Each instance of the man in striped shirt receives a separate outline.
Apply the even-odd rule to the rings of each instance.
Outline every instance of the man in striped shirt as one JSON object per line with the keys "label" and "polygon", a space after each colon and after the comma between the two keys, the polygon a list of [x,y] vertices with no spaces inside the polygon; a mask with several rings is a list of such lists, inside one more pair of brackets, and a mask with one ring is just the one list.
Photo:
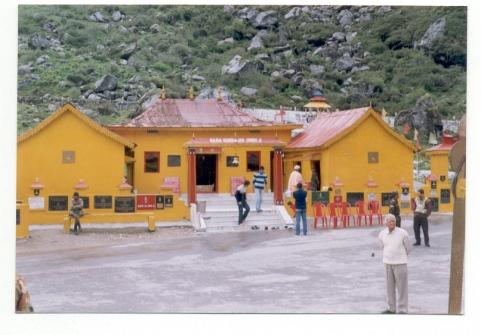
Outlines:
{"label": "man in striped shirt", "polygon": [[253,175],[253,184],[255,192],[256,202],[256,212],[260,212],[262,211],[261,206],[262,201],[262,197],[265,185],[267,185],[267,176],[264,172],[264,167],[260,165],[259,171]]}

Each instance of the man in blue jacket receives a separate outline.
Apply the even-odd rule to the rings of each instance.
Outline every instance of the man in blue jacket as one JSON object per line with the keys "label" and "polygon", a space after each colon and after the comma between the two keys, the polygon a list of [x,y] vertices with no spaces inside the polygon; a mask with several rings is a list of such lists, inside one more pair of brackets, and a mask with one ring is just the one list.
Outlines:
{"label": "man in blue jacket", "polygon": [[300,222],[302,216],[303,226],[303,235],[307,235],[307,227],[306,208],[306,204],[307,192],[303,190],[303,186],[301,182],[297,184],[297,189],[293,194],[294,200],[295,198],[296,218],[296,235],[300,235]]}

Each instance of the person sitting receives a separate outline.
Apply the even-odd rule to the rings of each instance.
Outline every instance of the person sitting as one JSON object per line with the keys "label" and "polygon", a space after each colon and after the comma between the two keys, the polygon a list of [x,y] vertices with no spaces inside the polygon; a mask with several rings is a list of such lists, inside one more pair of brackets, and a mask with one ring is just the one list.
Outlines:
{"label": "person sitting", "polygon": [[73,197],[71,203],[70,213],[69,216],[73,218],[74,218],[75,222],[74,227],[74,232],[77,236],[79,231],[81,230],[80,219],[84,214],[83,211],[83,200],[79,197],[79,193],[78,192],[74,192]]}

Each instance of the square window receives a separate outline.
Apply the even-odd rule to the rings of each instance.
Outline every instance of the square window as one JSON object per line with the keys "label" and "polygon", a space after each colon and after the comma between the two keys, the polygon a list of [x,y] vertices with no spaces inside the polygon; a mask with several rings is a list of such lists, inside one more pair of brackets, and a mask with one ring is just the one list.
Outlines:
{"label": "square window", "polygon": [[368,152],[368,163],[371,164],[379,163],[379,153],[377,152]]}
{"label": "square window", "polygon": [[260,151],[248,151],[247,153],[246,151],[247,171],[258,171],[260,167]]}
{"label": "square window", "polygon": [[145,152],[144,155],[144,172],[148,173],[152,173],[159,172],[160,153],[158,152]]}
{"label": "square window", "polygon": [[65,164],[71,164],[75,163],[75,151],[63,151],[62,154],[62,162]]}
{"label": "square window", "polygon": [[181,166],[181,156],[179,155],[168,155],[167,163],[168,167],[177,167]]}

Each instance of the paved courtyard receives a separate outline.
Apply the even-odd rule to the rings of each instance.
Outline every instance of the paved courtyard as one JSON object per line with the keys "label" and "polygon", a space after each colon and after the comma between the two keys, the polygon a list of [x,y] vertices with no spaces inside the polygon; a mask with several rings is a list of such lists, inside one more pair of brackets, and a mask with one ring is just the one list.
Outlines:
{"label": "paved courtyard", "polygon": [[[385,309],[385,283],[381,252],[376,241],[381,226],[332,230],[310,230],[308,236],[296,236],[289,230],[209,233],[194,233],[188,228],[163,228],[154,233],[146,233],[143,228],[92,228],[86,225],[83,234],[77,236],[63,233],[60,226],[31,230],[31,239],[17,241],[17,270],[26,280],[35,312],[44,313],[180,313],[378,313]],[[430,230],[431,248],[416,247],[409,257],[409,313],[447,314],[451,233],[451,216],[439,215],[431,218]],[[402,220],[413,241],[412,216]]]}

